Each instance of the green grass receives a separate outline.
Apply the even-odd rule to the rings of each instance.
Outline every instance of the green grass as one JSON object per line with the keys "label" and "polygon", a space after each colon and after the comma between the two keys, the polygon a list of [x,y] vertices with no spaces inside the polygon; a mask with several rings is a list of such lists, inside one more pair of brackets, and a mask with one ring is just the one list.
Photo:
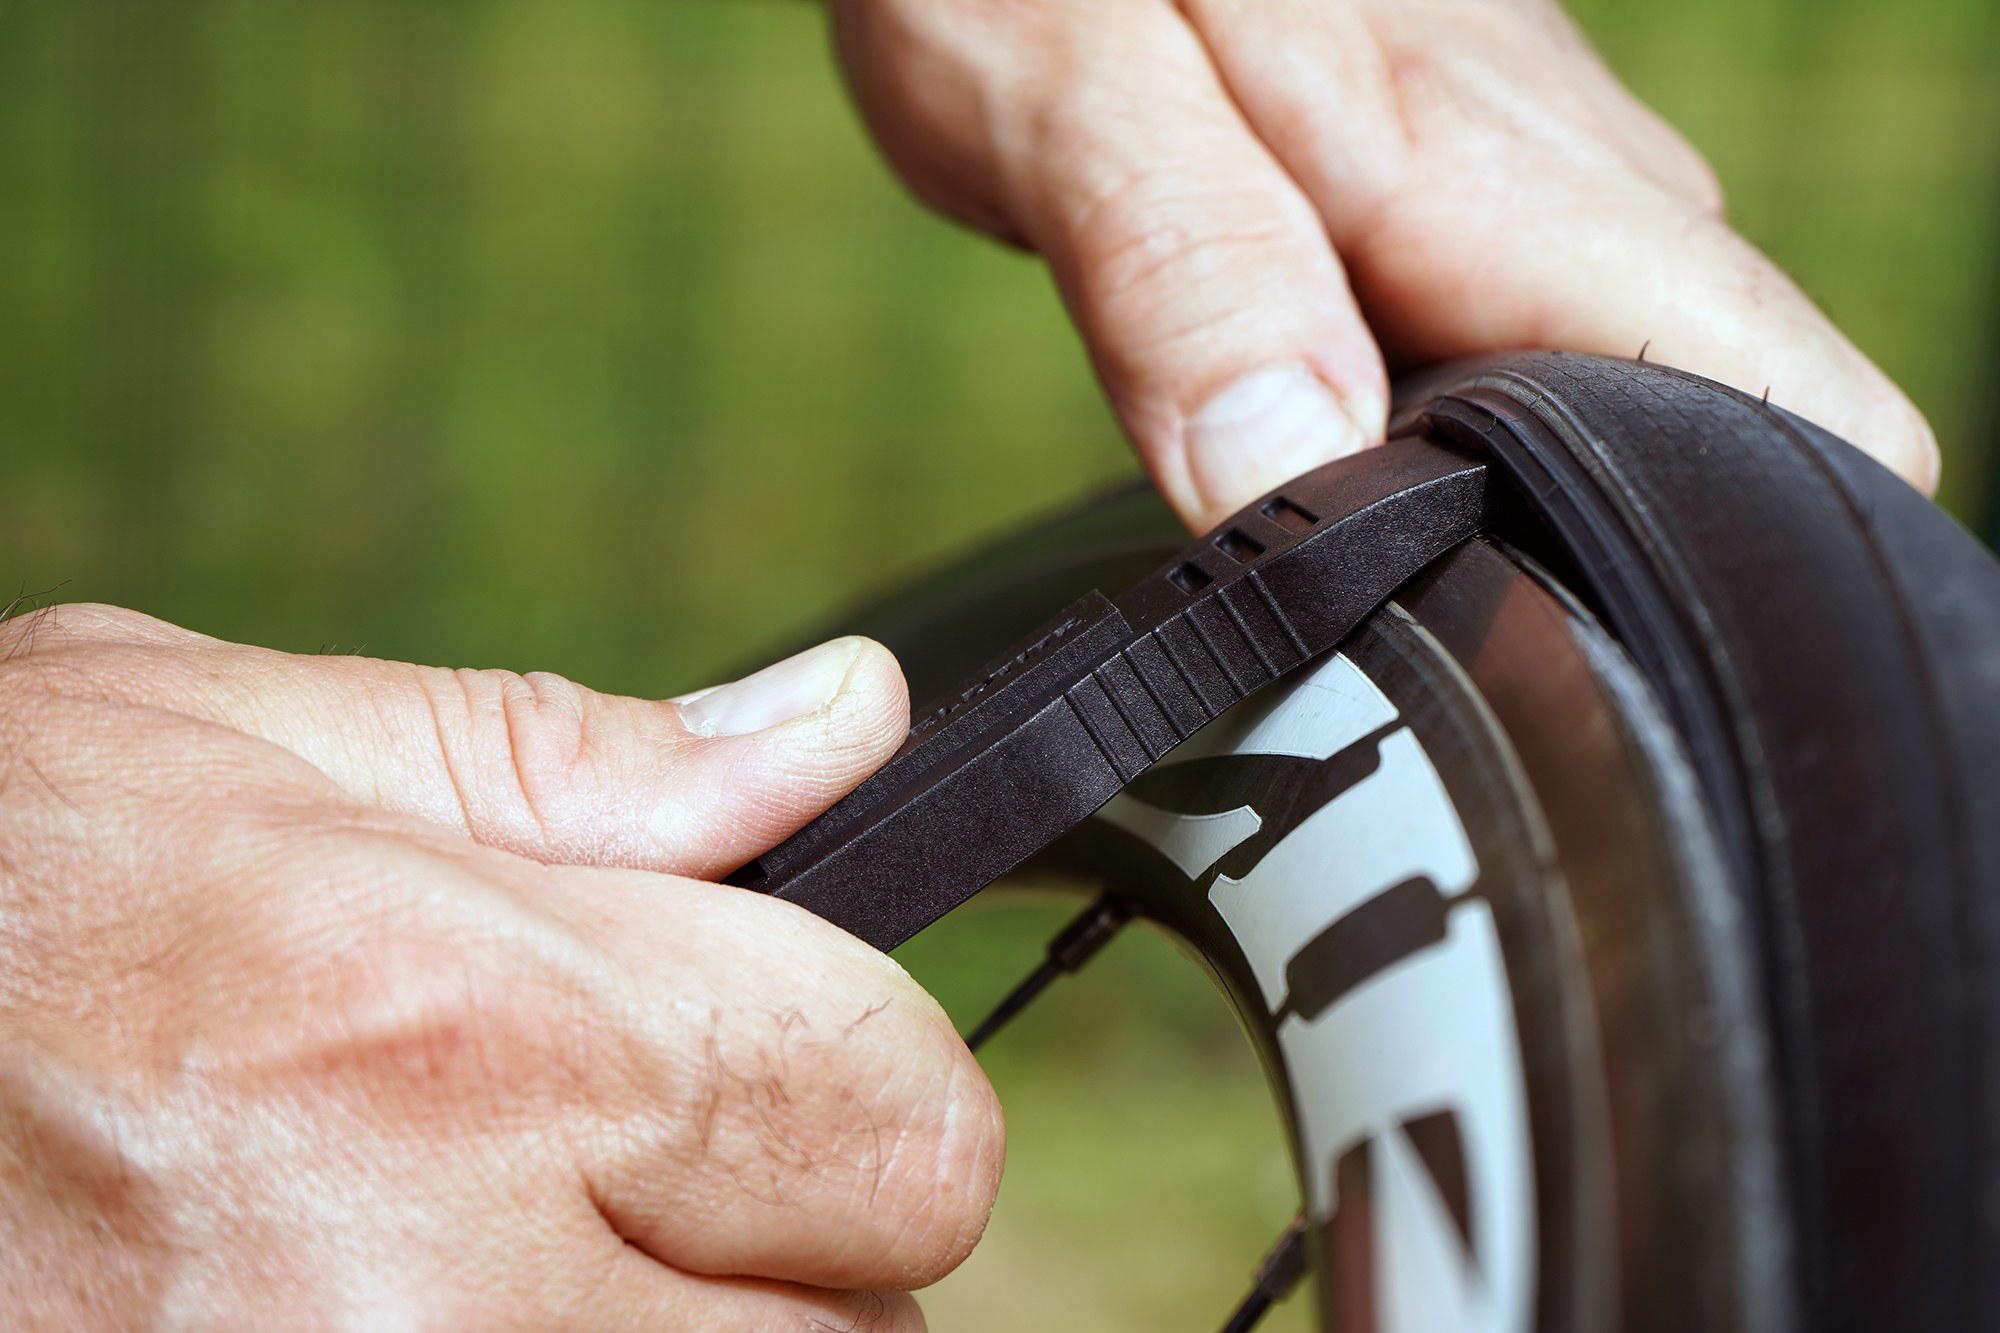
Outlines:
{"label": "green grass", "polygon": [[[65,581],[62,596],[124,602],[211,632],[310,652],[330,642],[418,660],[560,670],[605,688],[656,693],[686,688],[975,538],[1132,470],[1039,267],[930,218],[899,193],[846,109],[811,5],[724,0],[273,5],[241,0],[0,7],[0,593]],[[1947,448],[1946,500],[1975,522],[1991,505],[2000,336],[2000,61],[1990,0],[1689,0],[1665,7],[1587,0],[1578,12],[1619,70],[1716,160],[1740,226],[1781,260],[1932,417]],[[1134,936],[995,1047],[991,1068],[1013,1117],[1010,1173],[988,1246],[931,1299],[940,1329],[1166,1329],[1212,1325],[1292,1206],[1273,1116],[1222,1006],[1170,950]],[[1001,904],[912,947],[909,964],[967,1016],[1036,955],[1053,911]]]}
{"label": "green grass", "polygon": [[[987,1046],[982,1057],[1008,1114],[1009,1162],[993,1226],[971,1260],[925,1296],[926,1311],[936,1329],[1200,1329],[1218,1324],[1246,1288],[1251,1271],[1299,1206],[1278,1116],[1246,1043],[1197,969],[1163,938],[1143,929],[1127,929],[1082,974],[1064,979]],[[1009,892],[983,899],[901,950],[898,958],[939,995],[963,1031],[1041,954],[1042,946],[1078,904]],[[1268,1322],[1274,1333],[1306,1329],[1311,1302],[1301,1293]]]}

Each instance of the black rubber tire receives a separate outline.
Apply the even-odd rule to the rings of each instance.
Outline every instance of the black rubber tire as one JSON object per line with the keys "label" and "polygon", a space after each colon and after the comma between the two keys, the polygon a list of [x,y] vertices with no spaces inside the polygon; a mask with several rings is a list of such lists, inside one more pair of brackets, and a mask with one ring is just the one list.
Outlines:
{"label": "black rubber tire", "polygon": [[1761,945],[1797,1214],[1803,1305],[1811,1328],[2000,1328],[2000,1099],[2000,970],[2000,569],[1977,542],[1892,474],[1812,424],[1736,391],[1666,367],[1540,353],[1463,366],[1430,378],[1402,425],[1489,448],[1517,478],[1577,589],[1589,597],[1665,700],[1707,790]]}
{"label": "black rubber tire", "polygon": [[[1748,951],[1763,998],[1760,1044],[1773,1052],[1792,1298],[1797,1326],[1813,1329],[2000,1329],[2000,758],[2000,565],[1948,517],[1867,457],[1796,416],[1725,387],[1663,366],[1537,352],[1442,368],[1405,387],[1393,433],[1419,433],[1488,451],[1515,480],[1518,503],[1494,534],[1532,552],[1609,627],[1657,696],[1695,773],[1714,833],[1715,869],[1752,928]],[[1123,586],[1176,543],[1158,502],[1128,495],[969,561],[862,623],[902,655],[918,697],[943,689],[1089,585]]]}

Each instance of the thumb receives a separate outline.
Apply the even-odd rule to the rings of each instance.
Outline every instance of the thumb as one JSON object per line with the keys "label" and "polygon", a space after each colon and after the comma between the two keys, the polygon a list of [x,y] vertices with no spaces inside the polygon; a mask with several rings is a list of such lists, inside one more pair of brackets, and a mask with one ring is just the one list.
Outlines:
{"label": "thumb", "polygon": [[623,866],[711,878],[767,850],[844,795],[892,754],[908,730],[908,699],[898,664],[881,644],[855,637],[835,639],[732,683],[662,702],[603,694],[549,673],[446,669],[354,657],[303,656],[226,643],[113,608],[63,608],[65,632],[42,635],[44,658],[63,650],[84,671],[122,696],[249,733],[302,757],[355,801],[464,832],[477,841],[550,862]]}
{"label": "thumb", "polygon": [[736,681],[665,702],[601,694],[558,676],[357,663],[353,671],[306,684],[306,692],[368,707],[345,714],[365,724],[310,728],[280,722],[260,728],[328,773],[340,786],[372,803],[464,829],[476,840],[553,862],[623,865],[709,879],[767,850],[846,794],[893,753],[908,729],[908,700],[900,670],[890,652],[866,638],[832,640]]}

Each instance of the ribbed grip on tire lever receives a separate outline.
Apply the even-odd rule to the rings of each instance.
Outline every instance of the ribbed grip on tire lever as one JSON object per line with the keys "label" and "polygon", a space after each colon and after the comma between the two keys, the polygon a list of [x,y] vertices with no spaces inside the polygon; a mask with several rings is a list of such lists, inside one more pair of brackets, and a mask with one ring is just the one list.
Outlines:
{"label": "ribbed grip on tire lever", "polygon": [[886,765],[814,822],[730,878],[731,882],[792,900],[885,951],[907,939],[1083,821],[1153,762],[1251,692],[1339,643],[1406,580],[1484,525],[1489,501],[1487,466],[1481,458],[1424,440],[1406,438],[1309,472],[1248,506],[1114,600],[1092,591],[942,705],[919,717],[902,747]]}

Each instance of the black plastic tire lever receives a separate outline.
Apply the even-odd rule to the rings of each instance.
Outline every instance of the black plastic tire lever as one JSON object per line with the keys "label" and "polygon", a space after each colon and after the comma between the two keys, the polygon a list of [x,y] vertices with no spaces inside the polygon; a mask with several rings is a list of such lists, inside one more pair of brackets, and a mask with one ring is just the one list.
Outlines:
{"label": "black plastic tire lever", "polygon": [[1308,472],[1250,505],[1114,600],[1093,591],[944,704],[919,717],[902,747],[885,766],[811,824],[733,876],[731,882],[793,900],[884,951],[895,947],[1082,822],[1154,761],[1253,691],[1337,644],[1410,577],[1483,526],[1490,486],[1484,459],[1413,437]]}

